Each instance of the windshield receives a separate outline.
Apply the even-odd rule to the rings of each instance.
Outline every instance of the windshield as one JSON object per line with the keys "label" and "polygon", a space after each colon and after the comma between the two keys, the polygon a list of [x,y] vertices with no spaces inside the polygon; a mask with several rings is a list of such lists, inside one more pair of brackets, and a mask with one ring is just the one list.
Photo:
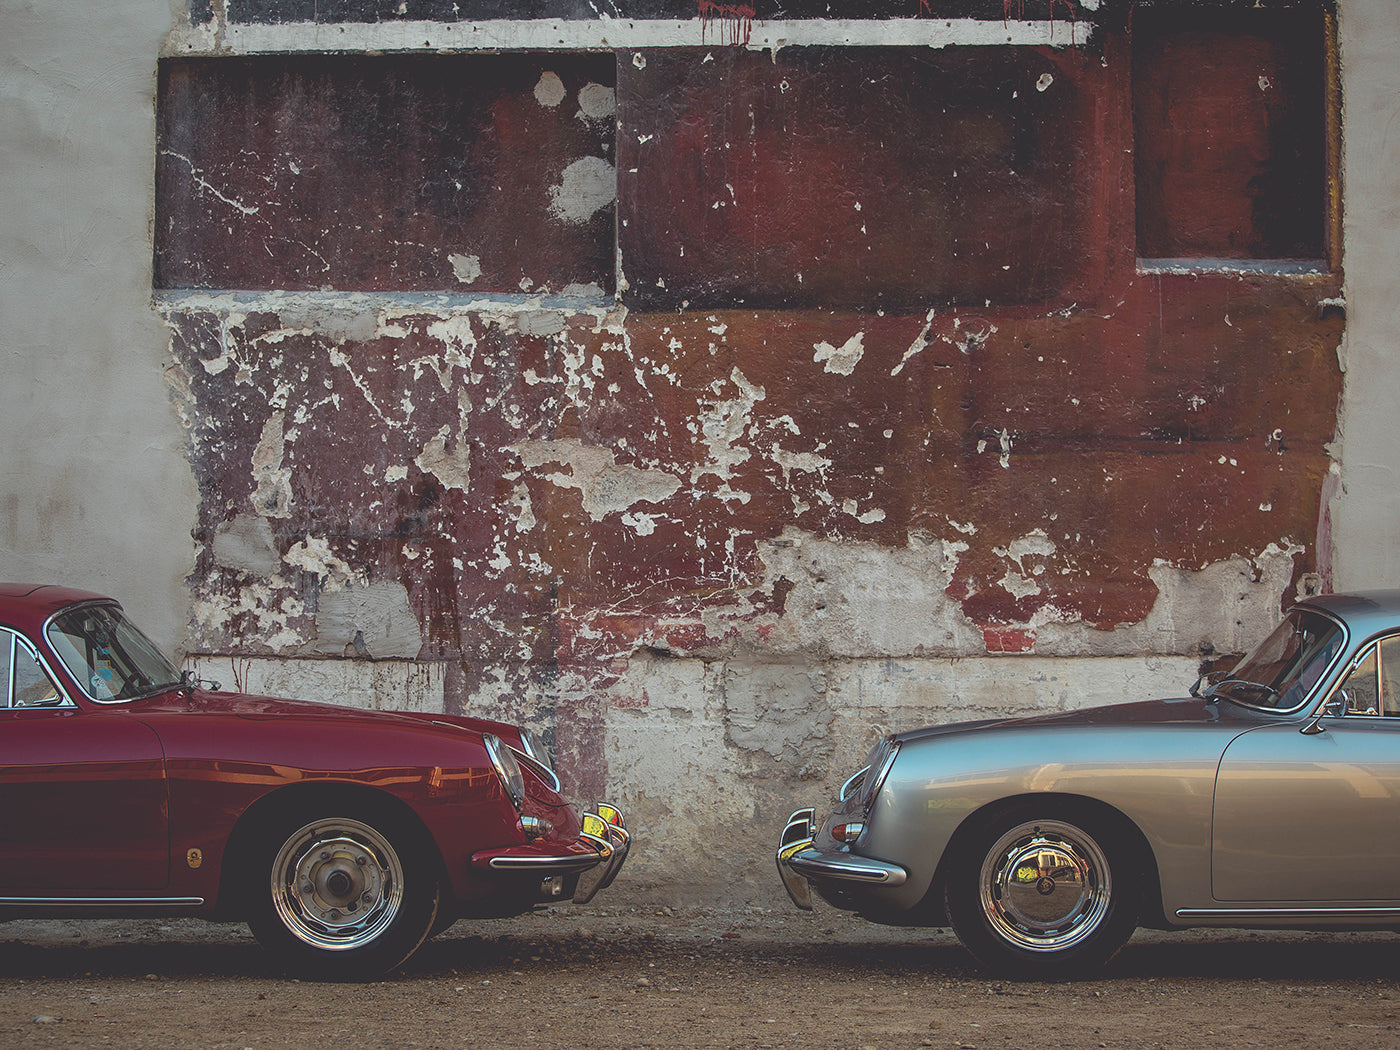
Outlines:
{"label": "windshield", "polygon": [[103,702],[128,701],[173,688],[180,684],[181,676],[150,640],[135,627],[115,604],[72,608],[57,614],[46,629],[49,642],[72,675],[80,683],[91,699]]}
{"label": "windshield", "polygon": [[1343,646],[1344,632],[1340,624],[1314,611],[1294,608],[1276,629],[1247,654],[1229,674],[1209,689],[1207,697],[1227,699],[1252,707],[1284,711],[1300,707]]}

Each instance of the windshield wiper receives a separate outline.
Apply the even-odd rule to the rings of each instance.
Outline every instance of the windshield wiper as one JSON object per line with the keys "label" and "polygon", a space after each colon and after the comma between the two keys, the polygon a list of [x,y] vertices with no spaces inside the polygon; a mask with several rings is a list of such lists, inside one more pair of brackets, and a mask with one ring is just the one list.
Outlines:
{"label": "windshield wiper", "polygon": [[[1247,689],[1257,690],[1264,695],[1266,701],[1270,699],[1277,699],[1281,694],[1274,687],[1261,683],[1234,677],[1230,675],[1210,686],[1204,694],[1205,699],[1213,701],[1224,692],[1226,686],[1241,686]],[[1226,692],[1226,698],[1231,699]]]}

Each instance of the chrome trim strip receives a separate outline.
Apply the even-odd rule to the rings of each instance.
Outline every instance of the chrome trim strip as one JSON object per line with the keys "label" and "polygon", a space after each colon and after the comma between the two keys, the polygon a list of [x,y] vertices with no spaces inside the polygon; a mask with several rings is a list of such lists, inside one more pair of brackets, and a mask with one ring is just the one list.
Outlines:
{"label": "chrome trim strip", "polygon": [[[8,690],[4,696],[0,698],[0,710],[24,711],[73,709],[78,706],[73,700],[64,684],[64,678],[55,672],[48,658],[22,630],[5,624],[0,624],[0,631],[8,632],[14,640],[8,659],[7,674],[9,685]],[[13,696],[14,668],[14,644],[23,645],[34,658],[58,693],[61,701],[57,704],[30,706],[9,706]],[[45,629],[49,621],[45,621]]]}
{"label": "chrome trim strip", "polygon": [[526,766],[548,784],[557,793],[562,792],[562,785],[557,775],[545,764],[527,752],[507,744],[505,745],[516,755],[517,762]]}
{"label": "chrome trim strip", "polygon": [[1217,918],[1221,917],[1286,916],[1302,917],[1307,916],[1329,917],[1334,916],[1387,916],[1400,918],[1400,907],[1378,907],[1353,906],[1347,907],[1250,908],[1217,909],[1178,909],[1174,914],[1181,918],[1200,917]]}
{"label": "chrome trim strip", "polygon": [[506,856],[492,858],[488,863],[488,867],[495,870],[519,870],[540,869],[567,872],[588,870],[598,865],[603,858],[595,855],[553,856],[535,856],[512,857]]}
{"label": "chrome trim strip", "polygon": [[902,867],[873,859],[851,854],[830,854],[810,848],[794,853],[786,859],[786,863],[797,872],[809,878],[829,878],[891,886],[903,885],[907,878],[907,872]]}
{"label": "chrome trim strip", "polygon": [[875,802],[901,750],[901,741],[886,738],[889,742],[887,751],[883,757],[879,769],[875,770],[873,761],[870,766],[874,775],[873,780],[868,778],[863,786],[863,817],[868,818]]}
{"label": "chrome trim strip", "polygon": [[858,786],[865,776],[869,771],[870,767],[868,765],[863,767],[855,773],[843,783],[838,795],[839,801],[844,802],[849,798],[854,788]]}
{"label": "chrome trim strip", "polygon": [[0,906],[22,905],[27,906],[98,907],[128,906],[137,907],[185,906],[192,907],[202,906],[206,902],[203,897],[109,898],[22,897],[7,897],[0,897]]}

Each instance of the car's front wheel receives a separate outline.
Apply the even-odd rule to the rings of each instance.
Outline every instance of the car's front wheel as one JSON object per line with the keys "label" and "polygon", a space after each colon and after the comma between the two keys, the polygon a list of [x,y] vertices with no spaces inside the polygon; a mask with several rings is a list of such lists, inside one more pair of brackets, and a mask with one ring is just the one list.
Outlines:
{"label": "car's front wheel", "polygon": [[303,813],[289,815],[267,830],[253,871],[262,884],[255,887],[249,925],[260,943],[289,971],[314,978],[352,980],[378,976],[404,962],[424,941],[439,915],[441,884],[425,851],[412,835],[391,828],[395,822],[382,815],[314,815]]}
{"label": "car's front wheel", "polygon": [[1126,848],[1109,821],[1057,805],[1031,805],[1006,811],[977,828],[955,860],[946,888],[947,915],[959,939],[986,968],[1015,976],[1052,980],[1075,975],[1105,964],[1132,935],[1140,912],[1141,890]]}

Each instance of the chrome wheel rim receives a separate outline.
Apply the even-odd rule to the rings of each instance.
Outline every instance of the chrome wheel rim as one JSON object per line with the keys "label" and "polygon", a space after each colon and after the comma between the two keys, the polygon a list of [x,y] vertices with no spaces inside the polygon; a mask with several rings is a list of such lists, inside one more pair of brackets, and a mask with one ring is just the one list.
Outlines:
{"label": "chrome wheel rim", "polygon": [[1062,951],[1083,942],[1103,924],[1113,894],[1108,859],[1093,838],[1072,824],[1056,821],[1040,821],[1021,824],[1002,835],[985,857],[980,876],[980,903],[984,917],[994,933],[1017,948],[1045,952]]}
{"label": "chrome wheel rim", "polygon": [[287,930],[299,940],[316,948],[335,951],[355,949],[375,941],[393,922],[402,907],[403,873],[398,855],[385,837],[368,825],[346,818],[310,823],[291,835],[278,853],[271,870],[271,885],[274,908]]}

